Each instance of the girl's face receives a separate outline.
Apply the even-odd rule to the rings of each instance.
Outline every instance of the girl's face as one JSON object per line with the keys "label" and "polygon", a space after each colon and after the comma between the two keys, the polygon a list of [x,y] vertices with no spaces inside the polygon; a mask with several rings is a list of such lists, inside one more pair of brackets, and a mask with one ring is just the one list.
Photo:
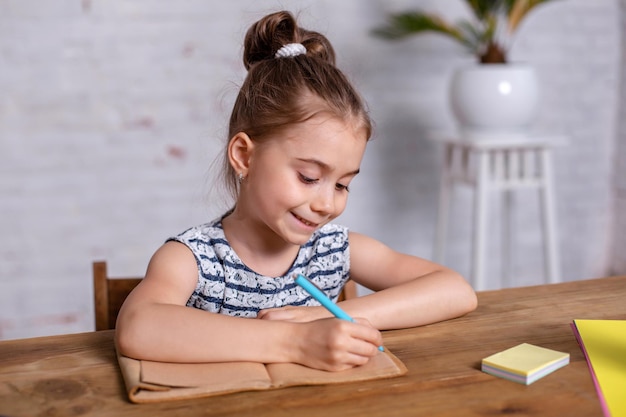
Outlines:
{"label": "girl's face", "polygon": [[307,121],[287,128],[275,136],[255,145],[250,158],[248,175],[242,188],[239,202],[245,205],[248,215],[259,222],[258,226],[267,233],[279,237],[288,243],[300,245],[306,242],[315,230],[339,216],[346,207],[350,182],[358,173],[367,142],[364,131],[355,129],[353,125],[337,118],[326,115],[318,115]]}

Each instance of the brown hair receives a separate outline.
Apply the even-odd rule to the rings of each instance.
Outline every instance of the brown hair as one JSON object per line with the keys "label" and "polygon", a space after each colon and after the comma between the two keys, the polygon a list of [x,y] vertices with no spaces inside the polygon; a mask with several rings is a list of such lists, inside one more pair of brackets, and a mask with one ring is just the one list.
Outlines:
{"label": "brown hair", "polygon": [[[371,122],[361,98],[343,73],[335,67],[335,52],[327,38],[319,33],[298,27],[295,19],[288,11],[281,11],[266,16],[252,25],[245,36],[243,62],[248,74],[240,90],[231,114],[228,133],[229,139],[240,132],[244,132],[255,141],[260,141],[266,136],[286,126],[302,122],[321,112],[327,112],[336,117],[353,121],[357,127],[365,130],[367,140],[371,135]],[[236,175],[228,161],[225,151],[223,173],[226,187],[236,198],[238,191]],[[285,58],[274,58],[280,48],[289,43],[301,43],[306,49],[306,54]]]}

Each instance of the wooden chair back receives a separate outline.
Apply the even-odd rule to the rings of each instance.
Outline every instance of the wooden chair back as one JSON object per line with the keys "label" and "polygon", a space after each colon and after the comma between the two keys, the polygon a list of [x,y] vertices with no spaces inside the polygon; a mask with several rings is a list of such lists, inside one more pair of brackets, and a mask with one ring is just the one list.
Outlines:
{"label": "wooden chair back", "polygon": [[[142,277],[128,278],[112,278],[108,276],[107,265],[104,261],[93,262],[94,307],[95,309],[95,327],[97,331],[104,330],[114,329],[119,311],[125,299],[130,293],[141,281]],[[338,301],[342,301],[357,297],[357,286],[353,281],[349,280],[340,293]]]}
{"label": "wooden chair back", "polygon": [[95,309],[95,326],[96,330],[103,330],[114,329],[119,311],[125,299],[130,293],[141,281],[142,277],[128,278],[112,278],[108,276],[106,262],[103,261],[93,262],[94,307]]}
{"label": "wooden chair back", "polygon": [[354,281],[350,280],[348,280],[342,290],[338,298],[338,302],[343,301],[350,299],[355,298],[358,296],[357,291],[357,285]]}

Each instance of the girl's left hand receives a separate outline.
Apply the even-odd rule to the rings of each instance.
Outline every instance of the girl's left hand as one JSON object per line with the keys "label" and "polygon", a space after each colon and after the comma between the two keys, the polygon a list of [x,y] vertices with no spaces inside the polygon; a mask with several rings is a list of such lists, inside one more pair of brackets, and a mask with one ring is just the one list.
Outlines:
{"label": "girl's left hand", "polygon": [[331,314],[324,308],[320,306],[287,306],[283,307],[260,310],[256,318],[264,320],[286,321],[295,322],[308,322],[324,318],[331,317]]}

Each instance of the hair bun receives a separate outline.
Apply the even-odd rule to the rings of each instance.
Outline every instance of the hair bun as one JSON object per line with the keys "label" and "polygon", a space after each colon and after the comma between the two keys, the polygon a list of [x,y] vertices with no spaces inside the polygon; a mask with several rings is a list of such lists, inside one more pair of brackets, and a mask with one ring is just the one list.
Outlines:
{"label": "hair bun", "polygon": [[326,37],[317,32],[311,31],[298,27],[296,20],[289,11],[281,11],[268,15],[253,24],[248,30],[245,36],[243,62],[247,70],[256,63],[266,60],[275,59],[276,54],[283,46],[294,43],[300,43],[307,49],[306,55],[316,57],[335,65],[335,54],[331,44]]}

